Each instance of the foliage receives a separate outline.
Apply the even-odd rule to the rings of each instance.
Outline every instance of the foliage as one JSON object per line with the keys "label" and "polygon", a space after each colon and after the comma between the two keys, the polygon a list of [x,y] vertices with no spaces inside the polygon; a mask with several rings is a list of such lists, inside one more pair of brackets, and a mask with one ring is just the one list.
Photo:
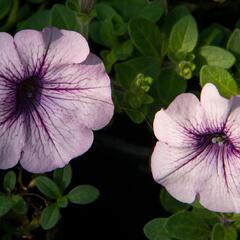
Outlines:
{"label": "foliage", "polygon": [[[88,185],[80,185],[69,189],[72,179],[72,170],[70,165],[68,165],[61,169],[57,169],[50,175],[43,175],[35,176],[26,183],[23,183],[22,176],[23,173],[21,168],[19,168],[18,176],[13,170],[7,172],[4,177],[3,186],[3,190],[0,194],[0,223],[3,228],[3,239],[6,237],[10,238],[20,236],[31,237],[32,232],[37,228],[41,227],[45,230],[49,230],[55,226],[61,218],[61,209],[67,207],[69,203],[80,204],[89,204],[95,201],[99,195],[99,191],[94,186]],[[22,219],[24,223],[22,226],[20,225],[12,232],[13,227],[9,227],[8,223],[14,213],[18,219]],[[28,214],[33,211],[33,214]],[[32,209],[31,205],[35,207]]]}

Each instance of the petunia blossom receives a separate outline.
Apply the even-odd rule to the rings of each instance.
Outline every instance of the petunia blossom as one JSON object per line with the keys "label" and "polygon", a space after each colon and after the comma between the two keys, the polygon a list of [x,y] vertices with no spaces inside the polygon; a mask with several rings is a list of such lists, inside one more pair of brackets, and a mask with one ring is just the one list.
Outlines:
{"label": "petunia blossom", "polygon": [[86,152],[93,143],[93,130],[97,130],[105,126],[113,116],[113,105],[111,97],[110,80],[100,59],[89,52],[89,47],[87,42],[79,33],[50,27],[42,31],[28,30],[19,31],[14,37],[4,32],[0,32],[0,97],[1,101],[0,108],[0,169],[5,169],[13,167],[19,162],[26,170],[36,173],[50,171],[65,165],[72,159]]}
{"label": "petunia blossom", "polygon": [[213,211],[226,212],[233,212],[240,213],[240,100],[238,96],[233,97],[229,100],[221,96],[216,87],[212,84],[206,84],[201,91],[200,102],[194,94],[187,93],[179,95],[170,105],[165,111],[163,109],[156,113],[154,121],[154,132],[158,140],[151,158],[151,167],[153,176],[155,181],[163,185],[171,195],[182,202],[191,203],[197,198],[204,207]]}

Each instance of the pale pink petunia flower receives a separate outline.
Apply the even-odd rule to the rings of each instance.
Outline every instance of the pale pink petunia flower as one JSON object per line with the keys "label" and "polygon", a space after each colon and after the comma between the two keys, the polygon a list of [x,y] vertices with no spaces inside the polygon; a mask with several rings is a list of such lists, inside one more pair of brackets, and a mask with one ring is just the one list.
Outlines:
{"label": "pale pink petunia flower", "polygon": [[239,97],[233,97],[229,100],[222,97],[216,88],[213,84],[206,84],[202,90],[200,100],[192,94],[188,93],[179,95],[170,105],[166,110],[161,110],[155,115],[154,124],[154,132],[158,140],[151,158],[151,167],[153,176],[155,181],[163,185],[171,195],[182,202],[191,203],[197,198],[203,206],[213,211],[226,212],[233,212],[240,213],[240,101]]}
{"label": "pale pink petunia flower", "polygon": [[100,59],[90,53],[87,41],[78,33],[50,27],[42,31],[28,30],[20,31],[13,37],[6,33],[0,33],[0,97],[1,101],[0,108],[0,169],[5,169],[13,167],[19,162],[26,170],[36,173],[45,172],[64,166],[72,159],[86,152],[93,143],[93,131],[102,128],[109,122],[113,114],[113,105],[111,97],[111,90],[109,78]]}

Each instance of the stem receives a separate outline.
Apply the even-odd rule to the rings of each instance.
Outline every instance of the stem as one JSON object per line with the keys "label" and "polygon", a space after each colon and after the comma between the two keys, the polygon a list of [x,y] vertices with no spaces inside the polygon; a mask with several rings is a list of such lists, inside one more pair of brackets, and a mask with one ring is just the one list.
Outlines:
{"label": "stem", "polygon": [[21,189],[25,191],[27,191],[27,187],[23,184],[22,177],[22,169],[20,166],[18,169],[18,182],[20,186],[20,190]]}
{"label": "stem", "polygon": [[41,195],[34,193],[19,193],[19,195],[24,196],[33,196],[38,198],[42,200],[47,208],[48,204],[45,198],[44,199]]}

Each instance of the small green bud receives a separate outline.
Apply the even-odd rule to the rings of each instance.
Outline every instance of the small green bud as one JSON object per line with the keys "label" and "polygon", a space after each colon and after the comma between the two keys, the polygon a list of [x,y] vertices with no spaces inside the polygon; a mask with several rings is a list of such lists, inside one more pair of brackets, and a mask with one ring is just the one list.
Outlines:
{"label": "small green bud", "polygon": [[192,73],[195,69],[196,67],[194,63],[187,61],[181,61],[178,66],[179,71],[179,75],[186,79],[191,79],[192,75]]}
{"label": "small green bud", "polygon": [[144,74],[141,73],[137,74],[137,75],[135,79],[135,82],[137,86],[138,87],[144,91],[144,92],[148,92],[149,91],[153,81],[154,80],[150,77],[149,76],[145,77]]}

